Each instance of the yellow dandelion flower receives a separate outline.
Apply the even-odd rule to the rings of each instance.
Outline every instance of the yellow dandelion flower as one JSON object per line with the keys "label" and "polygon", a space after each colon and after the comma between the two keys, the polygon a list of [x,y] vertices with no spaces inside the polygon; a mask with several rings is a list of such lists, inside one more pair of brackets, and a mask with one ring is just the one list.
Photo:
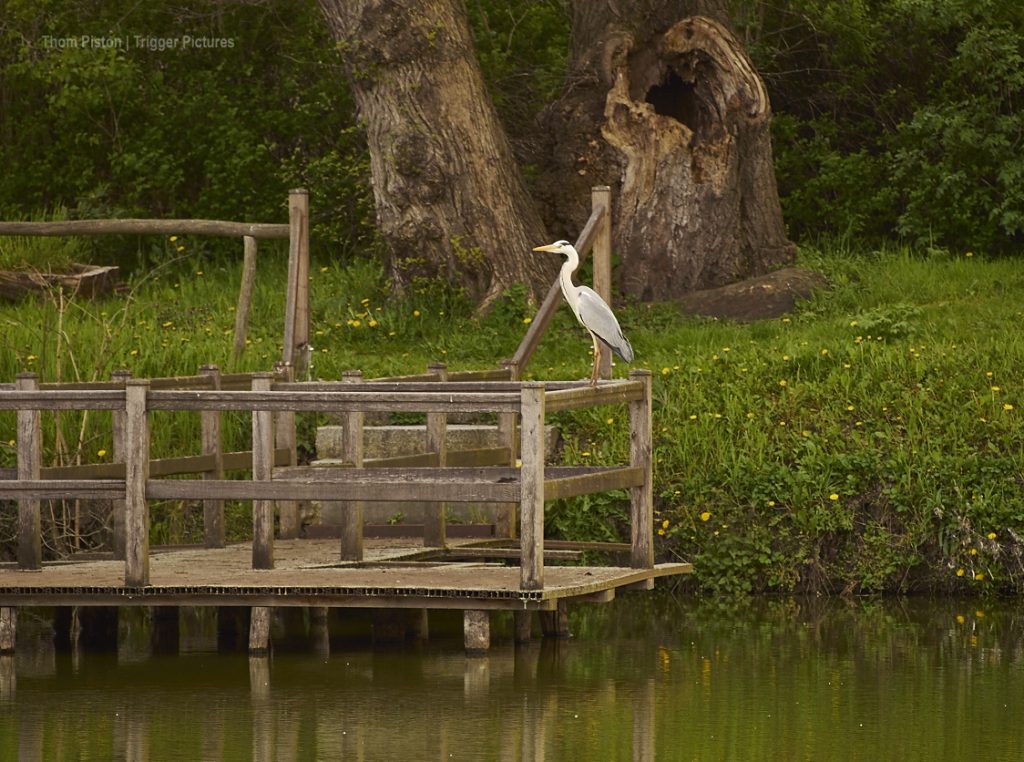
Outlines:
{"label": "yellow dandelion flower", "polygon": [[592,454],[588,451],[583,451],[580,453],[581,457],[588,457]]}
{"label": "yellow dandelion flower", "polygon": [[181,252],[185,250],[185,248],[183,245],[179,245],[176,247],[176,251]]}
{"label": "yellow dandelion flower", "polygon": [[958,568],[956,571],[956,576],[959,577],[963,577],[965,574],[965,570],[962,568]]}
{"label": "yellow dandelion flower", "polygon": [[659,528],[656,533],[660,536],[664,536],[665,535],[665,531],[663,528]]}
{"label": "yellow dandelion flower", "polygon": [[990,540],[994,540],[997,538],[997,534],[995,532],[992,532],[988,533],[987,538]]}
{"label": "yellow dandelion flower", "polygon": [[420,310],[417,309],[412,312],[413,316],[418,318],[421,314]]}
{"label": "yellow dandelion flower", "polygon": [[780,387],[785,387],[789,384],[788,383],[786,379],[779,379],[778,383]]}
{"label": "yellow dandelion flower", "polygon": [[1012,404],[1008,403],[1004,403],[1002,408],[1006,411],[1011,411],[1015,408]]}
{"label": "yellow dandelion flower", "polygon": [[971,548],[969,552],[971,556],[976,556],[978,552],[976,548]]}
{"label": "yellow dandelion flower", "polygon": [[975,574],[974,578],[976,581],[980,581],[984,579],[984,574],[980,572],[979,572]]}
{"label": "yellow dandelion flower", "polygon": [[668,375],[670,372],[670,368],[664,366],[661,370],[662,375]]}
{"label": "yellow dandelion flower", "polygon": [[839,501],[840,497],[837,493],[831,493],[829,496],[829,500],[833,502]]}
{"label": "yellow dandelion flower", "polygon": [[665,529],[669,528],[670,524],[670,523],[669,519],[664,519],[662,523],[662,528]]}
{"label": "yellow dandelion flower", "polygon": [[168,240],[173,243],[174,242],[178,240],[178,237],[175,235],[171,235]]}
{"label": "yellow dandelion flower", "polygon": [[956,617],[956,622],[959,624],[964,624],[965,622],[965,617],[962,615],[958,614]]}
{"label": "yellow dandelion flower", "polygon": [[523,318],[523,321],[522,321],[524,325],[530,325],[532,322],[532,317],[527,316]]}
{"label": "yellow dandelion flower", "polygon": [[973,257],[973,253],[972,251],[968,251],[964,253],[966,258],[970,258]]}
{"label": "yellow dandelion flower", "polygon": [[378,323],[379,322],[374,319],[370,319],[368,322],[368,326],[372,328],[373,328],[377,327]]}
{"label": "yellow dandelion flower", "polygon": [[709,511],[704,511],[699,515],[701,522],[705,522],[709,521],[712,515]]}
{"label": "yellow dandelion flower", "polygon": [[105,449],[102,449],[98,450],[97,455],[98,457],[102,458],[106,456],[107,452]]}
{"label": "yellow dandelion flower", "polygon": [[612,417],[610,417],[606,419],[606,424],[611,425],[614,423],[614,418]]}

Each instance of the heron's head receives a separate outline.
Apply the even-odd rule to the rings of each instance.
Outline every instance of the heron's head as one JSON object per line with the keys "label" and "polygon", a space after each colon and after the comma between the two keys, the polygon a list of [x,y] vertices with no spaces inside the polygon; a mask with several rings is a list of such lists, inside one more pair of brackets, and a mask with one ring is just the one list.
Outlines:
{"label": "heron's head", "polygon": [[570,243],[564,240],[560,240],[544,246],[534,247],[533,252],[546,252],[557,253],[565,255],[569,255],[570,251],[574,250]]}

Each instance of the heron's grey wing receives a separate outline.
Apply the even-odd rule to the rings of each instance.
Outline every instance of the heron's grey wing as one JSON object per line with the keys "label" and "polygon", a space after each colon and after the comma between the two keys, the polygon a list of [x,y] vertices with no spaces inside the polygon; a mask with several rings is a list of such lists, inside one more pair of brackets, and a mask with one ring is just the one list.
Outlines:
{"label": "heron's grey wing", "polygon": [[585,327],[605,343],[626,362],[632,362],[634,355],[632,347],[623,334],[616,318],[611,309],[597,293],[588,287],[582,285],[578,290],[578,302],[579,316]]}

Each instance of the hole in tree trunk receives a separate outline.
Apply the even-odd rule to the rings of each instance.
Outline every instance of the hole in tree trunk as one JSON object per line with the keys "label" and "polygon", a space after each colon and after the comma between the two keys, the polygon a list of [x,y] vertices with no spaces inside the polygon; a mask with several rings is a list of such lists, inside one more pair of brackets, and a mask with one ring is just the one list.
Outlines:
{"label": "hole in tree trunk", "polygon": [[669,68],[661,83],[650,87],[646,94],[645,100],[653,106],[656,113],[675,119],[695,132],[699,132],[700,114],[700,105],[695,93],[694,83],[685,81],[678,75],[674,69]]}

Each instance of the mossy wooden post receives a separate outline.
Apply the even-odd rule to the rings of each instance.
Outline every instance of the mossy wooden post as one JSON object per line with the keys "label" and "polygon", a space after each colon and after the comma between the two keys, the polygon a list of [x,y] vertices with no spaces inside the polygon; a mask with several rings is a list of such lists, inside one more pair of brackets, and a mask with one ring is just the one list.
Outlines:
{"label": "mossy wooden post", "polygon": [[9,654],[14,652],[16,643],[16,631],[17,609],[13,607],[0,607],[0,654]]}
{"label": "mossy wooden post", "polygon": [[[254,569],[274,569],[274,500],[256,498],[253,502],[253,534],[252,565]],[[252,468],[254,481],[267,481],[271,479],[273,459],[273,415],[272,411],[255,409],[252,415]],[[251,386],[252,392],[270,393],[271,388],[272,374],[267,372],[253,373]]]}
{"label": "mossy wooden post", "polygon": [[[288,461],[286,465],[290,467],[297,465],[296,413],[292,411],[279,411],[274,416],[275,448],[288,450]],[[278,500],[277,504],[279,520],[279,531],[281,539],[294,539],[300,537],[301,527],[300,502],[296,500]],[[294,381],[294,366],[280,363],[274,366],[276,380],[289,382]]]}
{"label": "mossy wooden post", "polygon": [[[17,475],[19,480],[40,480],[42,445],[41,414],[39,410],[18,410],[16,418],[17,436]],[[21,570],[40,570],[42,565],[40,500],[28,497],[18,499],[18,565]],[[39,389],[39,379],[35,373],[21,373],[16,376],[16,389],[20,391],[35,391]]]}
{"label": "mossy wooden post", "polygon": [[[112,537],[111,542],[115,560],[125,560],[125,530],[126,504],[124,498],[117,498],[112,501]],[[112,413],[112,441],[113,461],[117,463],[125,463],[127,450],[125,429],[126,423],[126,411],[122,409],[114,409]],[[123,388],[127,379],[131,377],[131,372],[125,369],[120,369],[112,373],[112,380]]]}
{"label": "mossy wooden post", "polygon": [[306,189],[295,189],[289,192],[289,259],[283,355],[283,361],[292,364],[299,372],[305,368],[308,358],[305,350],[309,341],[309,198]]}
{"label": "mossy wooden post", "polygon": [[644,476],[642,485],[631,488],[631,567],[636,568],[654,568],[653,533],[653,485],[652,458],[652,402],[651,397],[652,383],[651,372],[646,369],[637,369],[630,372],[630,380],[640,382],[643,386],[643,395],[641,399],[629,403],[630,433],[630,466],[642,469]]}
{"label": "mossy wooden post", "polygon": [[150,468],[150,436],[147,403],[150,381],[145,379],[125,379],[125,441],[126,451],[125,514],[125,585],[136,587],[149,585],[150,580],[149,553],[149,511],[146,495],[146,489]]}
{"label": "mossy wooden post", "polygon": [[[200,414],[201,420],[201,444],[202,454],[213,458],[213,467],[202,473],[202,478],[210,480],[222,480],[224,475],[221,412],[217,410],[202,410]],[[204,519],[204,543],[206,548],[221,548],[225,546],[224,501],[219,499],[204,499],[203,503]],[[219,367],[215,365],[202,365],[198,373],[207,379],[210,391],[218,391],[222,387]]]}
{"label": "mossy wooden post", "polygon": [[[612,302],[611,259],[611,190],[609,186],[594,186],[592,190],[592,214],[596,214],[602,205],[604,210],[596,224],[592,247],[593,275],[593,288],[609,306]],[[606,350],[601,352],[601,361],[599,370],[600,378],[605,379],[611,378],[611,352]]]}
{"label": "mossy wooden post", "polygon": [[233,346],[235,357],[240,357],[246,347],[248,318],[251,305],[256,267],[257,247],[257,238],[250,236],[243,236],[243,269],[238,301],[236,311]]}
{"label": "mossy wooden post", "polygon": [[[359,561],[363,559],[363,521],[364,505],[363,501],[346,501],[342,514],[340,560],[345,561]],[[354,411],[346,414],[343,439],[341,445],[341,456],[345,462],[351,463],[354,468],[362,468],[364,457],[364,412]],[[354,370],[342,373],[342,381],[346,383],[360,383],[363,378],[362,371]]]}
{"label": "mossy wooden post", "polygon": [[[426,433],[426,451],[437,454],[437,467],[445,468],[447,457],[446,439],[447,417],[445,412],[432,412],[427,414]],[[444,547],[446,542],[445,503],[438,502],[427,505],[424,517],[424,547]],[[436,376],[439,382],[447,381],[447,366],[442,363],[431,363],[428,367],[428,373]]]}
{"label": "mossy wooden post", "polygon": [[252,607],[250,620],[249,649],[250,656],[257,657],[268,656],[270,648],[270,634],[272,615],[272,609],[268,607]]}
{"label": "mossy wooden post", "polygon": [[523,382],[521,389],[521,456],[522,464],[520,472],[521,488],[520,504],[521,540],[521,589],[528,590],[542,589],[544,585],[543,565],[544,539],[543,533],[544,519],[544,417],[545,403],[543,382]]}
{"label": "mossy wooden post", "polygon": [[485,610],[464,610],[464,647],[468,655],[479,655],[486,654],[490,647],[490,612]]}

